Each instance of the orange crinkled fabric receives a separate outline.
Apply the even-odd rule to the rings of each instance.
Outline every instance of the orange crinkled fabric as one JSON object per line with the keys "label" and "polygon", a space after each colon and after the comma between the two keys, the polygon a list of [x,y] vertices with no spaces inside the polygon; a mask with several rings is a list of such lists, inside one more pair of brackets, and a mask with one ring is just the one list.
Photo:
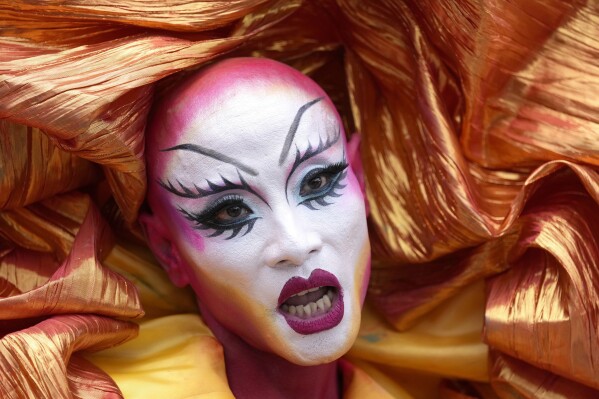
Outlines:
{"label": "orange crinkled fabric", "polygon": [[349,357],[398,397],[583,398],[599,396],[599,1],[376,0],[328,0],[320,2],[269,0],[140,2],[135,0],[0,1],[0,343],[1,397],[122,397],[116,381],[83,355],[115,346],[135,337],[145,307],[147,320],[195,310],[191,296],[168,287],[143,246],[136,219],[145,195],[144,128],[154,97],[190,71],[216,59],[233,56],[262,56],[278,59],[310,75],[328,91],[343,116],[348,131],[359,131],[370,213],[373,269],[362,331]]}

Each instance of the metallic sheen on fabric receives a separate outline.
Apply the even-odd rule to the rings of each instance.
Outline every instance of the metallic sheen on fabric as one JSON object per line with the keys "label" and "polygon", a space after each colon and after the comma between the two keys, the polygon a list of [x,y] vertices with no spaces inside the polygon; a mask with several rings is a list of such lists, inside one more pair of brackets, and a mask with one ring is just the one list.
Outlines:
{"label": "metallic sheen on fabric", "polygon": [[[60,1],[0,0],[0,337],[0,397],[106,398],[132,394],[141,392],[120,367],[119,352],[159,365],[168,352],[206,377],[206,383],[229,398],[221,350],[200,322],[173,315],[197,311],[190,293],[173,288],[141,243],[136,220],[146,189],[143,129],[154,99],[186,73],[222,56],[265,56],[283,61],[313,77],[332,96],[348,129],[362,135],[361,148],[370,213],[373,271],[360,336],[348,357],[378,382],[396,397],[493,397],[554,398],[599,396],[599,1],[380,0],[296,1],[269,0],[140,2],[135,0]],[[208,354],[199,362],[180,349],[188,344]],[[166,324],[186,337],[169,341],[160,332]],[[104,352],[135,337],[144,311],[142,347],[134,341]],[[210,390],[195,385],[179,395],[210,394]],[[354,385],[346,391],[366,395]],[[164,342],[148,354],[154,342]]]}

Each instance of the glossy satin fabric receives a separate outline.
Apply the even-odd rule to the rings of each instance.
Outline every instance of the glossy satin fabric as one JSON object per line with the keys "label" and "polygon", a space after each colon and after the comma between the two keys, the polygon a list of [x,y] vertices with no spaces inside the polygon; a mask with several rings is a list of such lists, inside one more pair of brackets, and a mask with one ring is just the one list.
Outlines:
{"label": "glossy satin fabric", "polygon": [[[373,270],[362,331],[349,357],[396,397],[594,397],[599,389],[599,275],[599,3],[595,1],[323,1],[153,2],[103,0],[54,2],[0,1],[0,281],[1,369],[3,397],[109,397],[120,392],[109,376],[83,358],[80,351],[98,351],[133,338],[143,306],[149,320],[194,311],[193,298],[169,285],[141,245],[135,221],[146,191],[143,130],[153,99],[188,71],[220,57],[247,55],[277,58],[311,75],[332,96],[348,128],[362,135],[362,155],[370,212]],[[189,358],[190,363],[220,386],[207,361]],[[96,208],[117,234],[112,239]],[[108,353],[118,358],[119,346]]]}
{"label": "glossy satin fabric", "polygon": [[[223,351],[220,343],[216,340],[197,314],[179,314],[146,321],[141,324],[139,337],[119,347],[99,352],[87,357],[96,365],[107,371],[119,385],[125,398],[167,397],[172,399],[187,398],[234,398],[227,381]],[[354,399],[373,397],[384,399],[396,397],[411,398],[405,391],[401,391],[403,396],[393,395],[362,369],[343,359],[340,367],[343,375],[343,398]]]}

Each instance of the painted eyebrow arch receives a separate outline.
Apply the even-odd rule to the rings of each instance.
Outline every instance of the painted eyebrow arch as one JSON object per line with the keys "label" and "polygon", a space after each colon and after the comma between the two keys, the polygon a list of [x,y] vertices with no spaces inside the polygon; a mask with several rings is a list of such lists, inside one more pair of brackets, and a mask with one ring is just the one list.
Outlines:
{"label": "painted eyebrow arch", "polygon": [[299,124],[304,113],[306,111],[313,105],[322,100],[325,97],[320,97],[310,101],[299,108],[290,127],[287,135],[280,155],[279,162],[279,167],[283,163],[289,152],[296,132],[299,126]]}
{"label": "painted eyebrow arch", "polygon": [[240,183],[236,183],[232,182],[221,175],[219,175],[223,183],[222,185],[214,183],[206,179],[209,189],[203,189],[194,184],[195,191],[184,185],[178,180],[176,180],[180,188],[181,189],[176,188],[173,183],[169,180],[165,182],[157,180],[157,183],[166,190],[180,197],[192,199],[196,199],[204,197],[233,189],[237,189],[249,192],[255,195],[270,207],[267,201],[248,184],[241,174],[239,170],[237,170]]}
{"label": "painted eyebrow arch", "polygon": [[287,177],[285,186],[285,190],[287,201],[288,197],[287,191],[289,181],[294,172],[300,164],[313,157],[323,152],[331,147],[338,142],[341,136],[340,131],[340,126],[337,126],[337,132],[333,136],[329,137],[324,141],[320,137],[318,146],[314,148],[310,145],[304,154],[300,156],[300,151],[296,148],[296,154],[294,162],[292,167]]}
{"label": "painted eyebrow arch", "polygon": [[257,176],[258,172],[254,169],[248,166],[233,158],[219,152],[197,145],[189,143],[177,145],[169,148],[159,150],[162,152],[178,150],[182,150],[194,152],[199,154],[204,155],[235,166],[239,169],[247,173],[252,176]]}

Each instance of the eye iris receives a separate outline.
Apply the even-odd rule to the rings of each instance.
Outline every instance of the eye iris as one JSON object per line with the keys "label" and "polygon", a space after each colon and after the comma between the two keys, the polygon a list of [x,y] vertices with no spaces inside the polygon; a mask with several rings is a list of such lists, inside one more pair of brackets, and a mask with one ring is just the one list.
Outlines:
{"label": "eye iris", "polygon": [[214,220],[219,221],[224,223],[233,222],[240,220],[252,213],[249,209],[242,205],[229,205],[218,212]]}
{"label": "eye iris", "polygon": [[241,216],[243,211],[243,208],[239,206],[231,206],[226,209],[226,214],[228,217],[235,218]]}
{"label": "eye iris", "polygon": [[316,177],[315,177],[308,182],[308,185],[310,189],[315,190],[320,188],[323,187],[326,181],[326,178],[323,176],[318,176]]}

